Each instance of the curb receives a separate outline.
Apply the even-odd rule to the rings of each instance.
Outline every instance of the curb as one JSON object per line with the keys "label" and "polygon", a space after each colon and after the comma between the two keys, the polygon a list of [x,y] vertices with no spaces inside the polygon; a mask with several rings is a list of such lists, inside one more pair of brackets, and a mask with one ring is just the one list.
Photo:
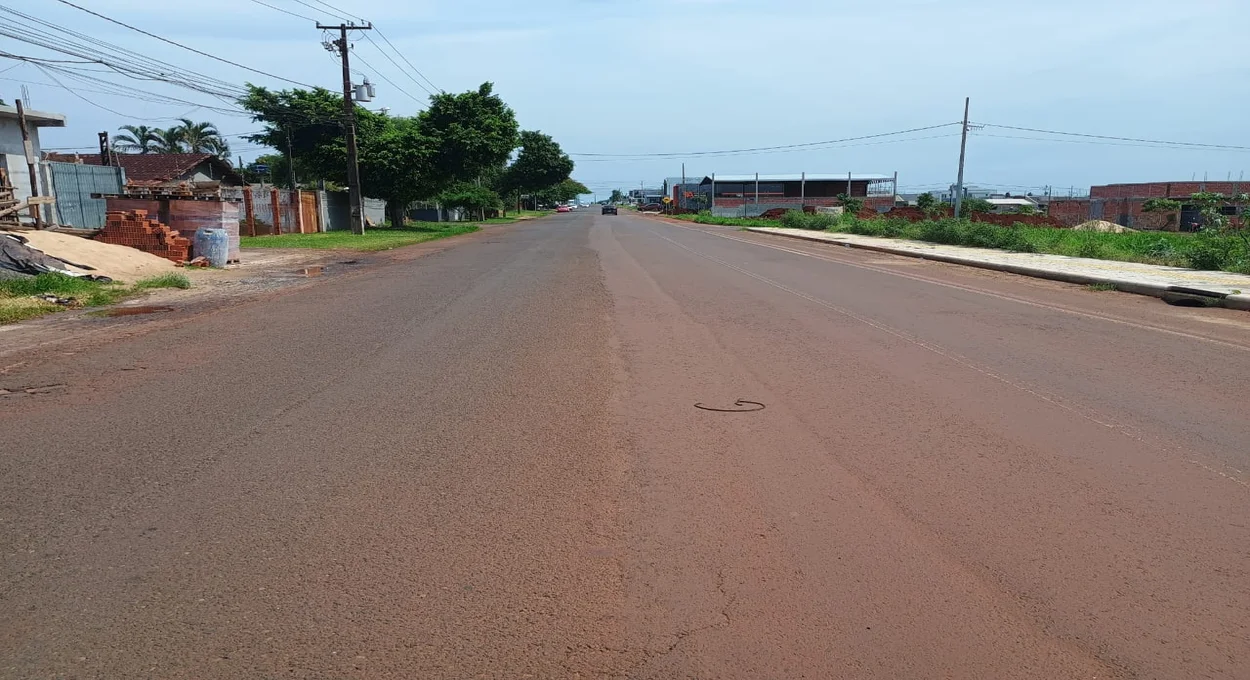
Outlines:
{"label": "curb", "polygon": [[1112,284],[1119,291],[1165,299],[1208,299],[1218,306],[1243,311],[1250,311],[1250,294],[1226,294],[1197,290],[1162,284],[1151,284],[1105,276],[1096,276],[1054,271],[1029,266],[994,263],[952,255],[936,253],[920,253],[909,250],[844,241],[837,241],[811,236],[777,232],[766,228],[748,227],[747,231],[781,237],[865,250],[925,260],[930,260],[965,266],[1081,285],[1102,284]]}

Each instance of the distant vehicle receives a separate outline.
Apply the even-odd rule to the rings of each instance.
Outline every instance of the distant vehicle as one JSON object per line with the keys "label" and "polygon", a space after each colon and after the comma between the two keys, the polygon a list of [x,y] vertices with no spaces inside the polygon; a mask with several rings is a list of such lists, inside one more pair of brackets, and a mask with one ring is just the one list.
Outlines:
{"label": "distant vehicle", "polygon": [[650,203],[649,204],[645,204],[639,207],[639,211],[654,212],[658,212],[663,211],[664,207],[661,203]]}
{"label": "distant vehicle", "polygon": [[602,205],[602,214],[606,215],[610,214],[613,215],[617,215],[618,213],[617,207],[614,205]]}
{"label": "distant vehicle", "polygon": [[571,208],[565,205],[561,205],[556,208],[556,212],[561,213],[566,213],[571,212]]}

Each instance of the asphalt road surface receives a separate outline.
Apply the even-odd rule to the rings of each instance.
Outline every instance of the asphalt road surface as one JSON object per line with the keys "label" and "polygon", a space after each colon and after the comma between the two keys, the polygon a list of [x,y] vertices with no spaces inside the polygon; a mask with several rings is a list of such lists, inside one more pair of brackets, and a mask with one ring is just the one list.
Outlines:
{"label": "asphalt road surface", "polygon": [[62,346],[0,368],[0,549],[0,678],[30,678],[1175,678],[1250,678],[1250,315],[1172,308],[1159,301],[741,232],[582,211],[464,238],[451,249],[145,330],[91,346]]}

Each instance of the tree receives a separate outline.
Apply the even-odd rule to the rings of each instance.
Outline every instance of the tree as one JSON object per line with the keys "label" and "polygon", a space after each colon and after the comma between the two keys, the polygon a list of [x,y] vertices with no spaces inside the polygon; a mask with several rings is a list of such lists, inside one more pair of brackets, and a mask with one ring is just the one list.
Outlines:
{"label": "tree", "polygon": [[917,207],[927,213],[929,212],[938,205],[937,199],[930,193],[926,192],[919,195],[916,200]]}
{"label": "tree", "polygon": [[975,213],[992,213],[995,207],[985,199],[971,197],[963,200],[961,206],[960,217],[969,218]]}
{"label": "tree", "polygon": [[416,116],[420,131],[428,140],[430,153],[430,173],[426,178],[431,195],[456,183],[480,179],[484,173],[505,163],[518,143],[518,126],[514,113],[493,90],[493,85],[486,81],[477,90],[456,94],[442,93],[431,97],[429,107]]}
{"label": "tree", "polygon": [[486,211],[500,209],[502,202],[498,194],[487,186],[483,186],[473,182],[459,182],[444,190],[439,196],[439,203],[446,207],[459,208],[481,215],[484,220]]}
{"label": "tree", "polygon": [[613,189],[609,201],[610,203],[615,204],[623,202],[624,198],[624,194],[618,189]]}
{"label": "tree", "polygon": [[229,150],[214,124],[207,122],[201,122],[197,123],[187,118],[182,118],[179,125],[172,130],[180,135],[183,143],[189,153],[201,153],[206,152],[219,153],[224,146],[227,155]]}
{"label": "tree", "polygon": [[126,132],[113,137],[114,145],[117,150],[132,153],[147,154],[157,149],[158,145],[158,133],[163,132],[157,128],[141,125],[123,125],[118,129]]}
{"label": "tree", "polygon": [[1013,212],[1018,215],[1027,216],[1037,215],[1038,211],[1036,207],[1032,205],[1020,205]]}
{"label": "tree", "polygon": [[167,154],[178,153],[184,153],[186,150],[184,143],[184,139],[180,131],[176,128],[158,129],[154,130],[154,135],[153,150],[157,153]]}
{"label": "tree", "polygon": [[852,197],[845,193],[836,196],[841,204],[845,215],[850,216],[856,216],[864,207],[864,200]]}
{"label": "tree", "polygon": [[556,204],[571,201],[581,195],[591,193],[589,189],[582,183],[569,177],[537,193],[538,199],[547,203]]}
{"label": "tree", "polygon": [[555,141],[549,136],[537,131],[522,131],[520,135],[520,149],[514,162],[508,169],[501,181],[502,193],[509,196],[516,196],[522,193],[536,193],[552,187],[568,178],[574,167],[574,163]]}

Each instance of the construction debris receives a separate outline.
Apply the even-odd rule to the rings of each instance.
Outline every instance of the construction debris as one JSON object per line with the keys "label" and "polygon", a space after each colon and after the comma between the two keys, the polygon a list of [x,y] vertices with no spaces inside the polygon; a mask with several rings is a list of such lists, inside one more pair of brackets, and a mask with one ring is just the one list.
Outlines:
{"label": "construction debris", "polygon": [[1072,231],[1084,231],[1104,233],[1129,233],[1138,231],[1109,221],[1095,219],[1088,221],[1072,227]]}
{"label": "construction debris", "polygon": [[[45,231],[23,231],[19,233],[28,246],[69,264],[68,269],[72,275],[93,274],[105,276],[121,282],[132,283],[142,279],[168,273],[175,270],[174,262],[128,247],[110,244],[76,235]],[[91,270],[75,267],[76,263],[89,266]]]}

